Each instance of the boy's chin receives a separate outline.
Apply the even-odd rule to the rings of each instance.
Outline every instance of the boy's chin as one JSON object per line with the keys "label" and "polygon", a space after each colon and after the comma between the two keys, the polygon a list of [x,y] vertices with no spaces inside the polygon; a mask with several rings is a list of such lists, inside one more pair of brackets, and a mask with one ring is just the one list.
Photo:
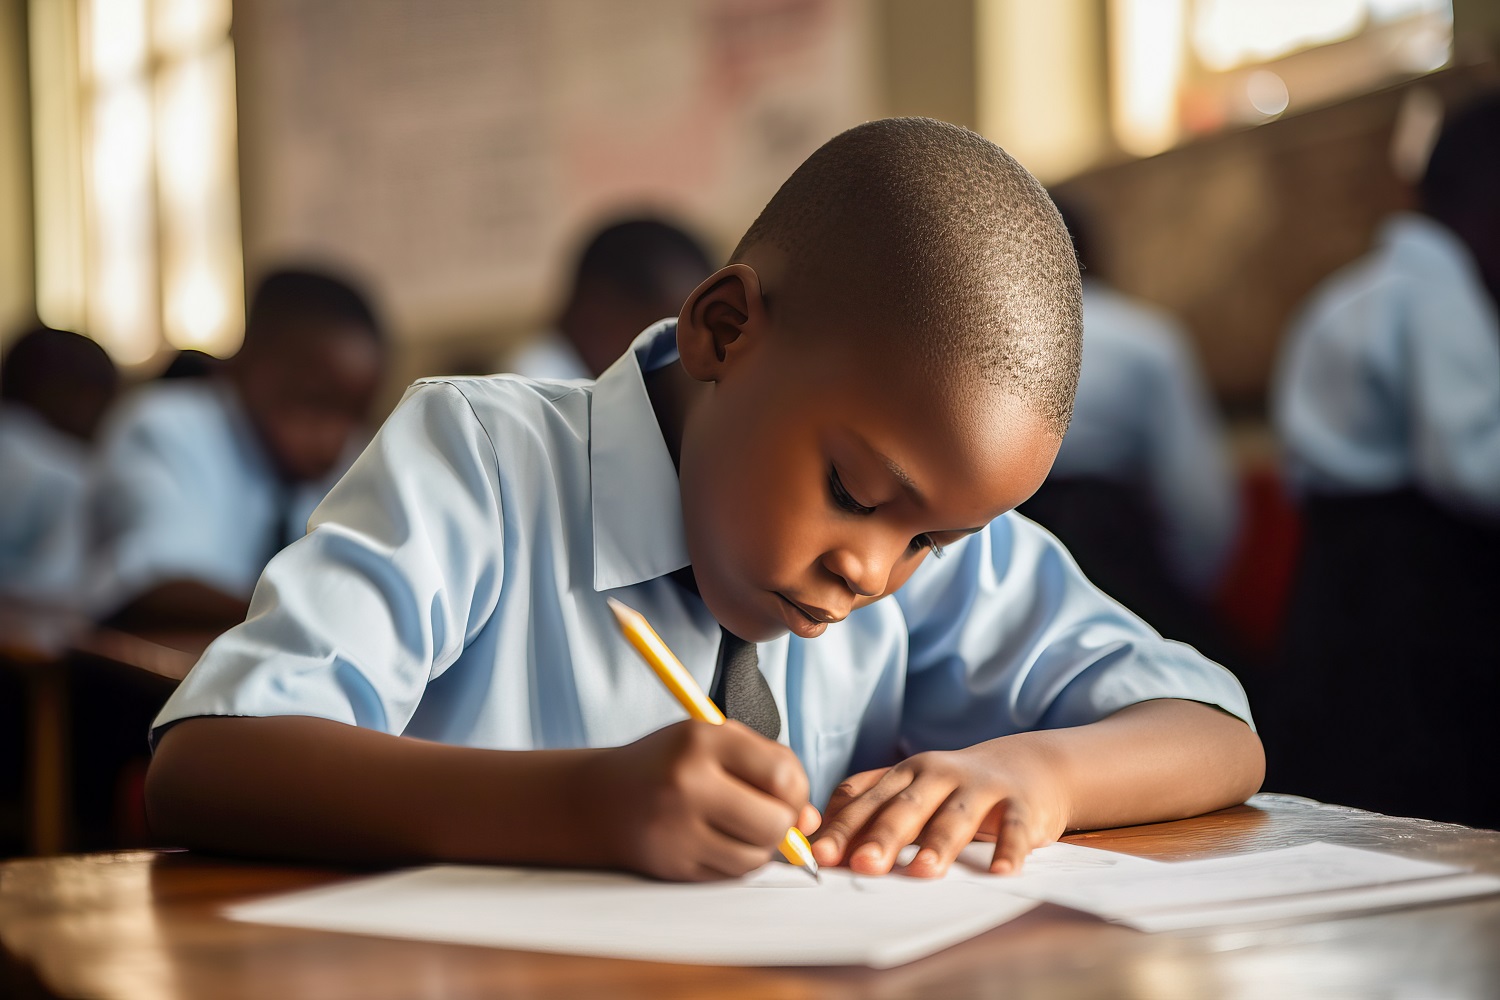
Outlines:
{"label": "boy's chin", "polygon": [[748,642],[761,643],[773,641],[792,630],[788,624],[775,618],[771,602],[775,600],[774,595],[767,594],[764,608],[758,608],[745,603],[716,600],[711,588],[700,593],[710,612],[725,630]]}

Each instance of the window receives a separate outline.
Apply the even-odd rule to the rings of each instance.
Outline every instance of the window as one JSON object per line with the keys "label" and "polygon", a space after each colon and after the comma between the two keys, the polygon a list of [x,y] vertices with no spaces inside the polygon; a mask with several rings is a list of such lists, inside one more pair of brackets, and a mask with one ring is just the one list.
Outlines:
{"label": "window", "polygon": [[233,49],[229,36],[231,0],[31,0],[29,11],[31,55],[38,313],[44,323],[93,335],[123,366],[148,362],[166,345],[228,355],[237,347],[243,324],[243,269],[239,228]]}
{"label": "window", "polygon": [[1142,156],[1158,152],[1189,136],[1270,120],[1291,109],[1310,107],[1437,69],[1449,62],[1452,43],[1452,5],[1450,0],[1110,0],[1111,124],[1120,147]]}

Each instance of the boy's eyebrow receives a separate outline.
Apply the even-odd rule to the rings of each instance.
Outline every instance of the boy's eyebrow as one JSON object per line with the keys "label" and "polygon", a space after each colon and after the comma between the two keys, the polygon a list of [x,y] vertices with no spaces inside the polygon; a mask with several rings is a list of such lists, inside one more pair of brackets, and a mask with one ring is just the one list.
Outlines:
{"label": "boy's eyebrow", "polygon": [[[883,453],[860,435],[854,434],[858,443],[875,456],[900,483],[907,494],[919,505],[925,506],[926,498],[911,476],[892,458]],[[976,533],[983,530],[983,526],[955,530],[954,533],[964,536]]]}
{"label": "boy's eyebrow", "polygon": [[849,435],[863,449],[882,463],[885,467],[900,483],[905,491],[917,504],[925,506],[926,498],[912,477],[893,459],[882,452],[855,429],[847,428]]}
{"label": "boy's eyebrow", "polygon": [[882,462],[890,472],[901,484],[904,490],[916,501],[920,504],[925,504],[925,498],[922,492],[910,475],[893,459],[866,444],[870,449]]}

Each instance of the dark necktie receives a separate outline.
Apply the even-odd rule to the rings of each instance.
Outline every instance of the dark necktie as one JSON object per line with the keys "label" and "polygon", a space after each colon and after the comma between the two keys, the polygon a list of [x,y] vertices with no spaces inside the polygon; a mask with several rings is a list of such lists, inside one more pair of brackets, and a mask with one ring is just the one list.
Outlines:
{"label": "dark necktie", "polygon": [[780,729],[779,711],[769,685],[759,670],[756,644],[741,639],[721,628],[721,646],[718,666],[711,689],[711,698],[727,717],[740,722],[772,740],[778,739]]}

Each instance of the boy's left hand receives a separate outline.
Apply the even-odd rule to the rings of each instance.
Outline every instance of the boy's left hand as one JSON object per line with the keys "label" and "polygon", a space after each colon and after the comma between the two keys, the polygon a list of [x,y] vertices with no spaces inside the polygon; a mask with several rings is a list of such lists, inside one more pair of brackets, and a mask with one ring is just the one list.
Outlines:
{"label": "boy's left hand", "polygon": [[821,865],[846,864],[861,875],[889,873],[900,849],[915,842],[920,849],[905,871],[909,875],[932,878],[944,874],[965,845],[976,839],[994,840],[996,845],[989,871],[998,874],[1017,873],[1030,850],[1056,840],[1065,831],[1069,814],[1063,782],[1026,736],[1011,736],[955,751],[935,751],[918,754],[892,767],[863,772],[846,779],[834,792],[812,849]]}

